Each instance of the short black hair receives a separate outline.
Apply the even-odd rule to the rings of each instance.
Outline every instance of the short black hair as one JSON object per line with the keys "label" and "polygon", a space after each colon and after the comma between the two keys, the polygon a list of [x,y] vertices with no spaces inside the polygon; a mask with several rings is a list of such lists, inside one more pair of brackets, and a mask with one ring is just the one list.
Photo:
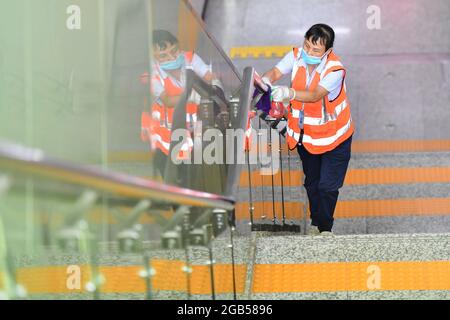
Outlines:
{"label": "short black hair", "polygon": [[334,30],[329,26],[325,24],[314,24],[306,33],[304,38],[308,40],[315,44],[319,41],[323,44],[325,45],[325,50],[327,50],[332,47],[333,47],[334,44],[335,34]]}
{"label": "short black hair", "polygon": [[178,40],[173,34],[166,30],[165,30],[158,29],[153,31],[153,36],[152,43],[153,41],[153,46],[157,46],[161,48],[163,50],[167,47],[167,43],[172,44],[178,44]]}

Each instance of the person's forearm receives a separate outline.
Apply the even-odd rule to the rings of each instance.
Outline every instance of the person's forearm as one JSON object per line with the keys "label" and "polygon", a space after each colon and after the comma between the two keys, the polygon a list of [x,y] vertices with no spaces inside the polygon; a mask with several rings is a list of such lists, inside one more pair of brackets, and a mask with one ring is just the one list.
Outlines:
{"label": "person's forearm", "polygon": [[317,93],[316,91],[311,91],[295,90],[291,88],[291,92],[294,93],[295,91],[295,96],[293,93],[292,96],[293,100],[306,103],[313,103],[319,101],[321,98]]}
{"label": "person's forearm", "polygon": [[277,71],[279,70],[275,68],[273,68],[263,74],[262,78],[268,78],[271,83],[274,83],[278,81],[282,76],[281,72]]}
{"label": "person's forearm", "polygon": [[274,74],[272,69],[268,71],[262,75],[262,78],[266,78],[269,79],[270,82],[273,82],[274,80]]}

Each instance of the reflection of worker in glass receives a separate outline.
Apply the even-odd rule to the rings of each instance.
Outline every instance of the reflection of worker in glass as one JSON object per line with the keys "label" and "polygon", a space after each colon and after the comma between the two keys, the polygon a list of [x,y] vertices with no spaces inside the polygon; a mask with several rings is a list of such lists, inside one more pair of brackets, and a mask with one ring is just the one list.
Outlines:
{"label": "reflection of worker in glass", "polygon": [[[169,155],[174,109],[178,104],[186,84],[186,70],[191,69],[200,77],[208,83],[212,82],[214,78],[209,66],[205,64],[201,58],[193,52],[189,51],[181,51],[177,38],[168,31],[164,30],[155,30],[153,33],[153,50],[154,60],[152,64],[151,83],[151,90],[154,102],[151,109],[151,113],[146,122],[149,126],[150,140],[155,153],[154,164],[159,171],[163,176],[167,156]],[[186,105],[186,120],[187,128],[191,128],[197,122],[197,108],[200,101],[200,96],[194,90]],[[178,156],[180,158],[186,157],[192,148],[192,140],[190,137],[187,144],[183,146]]]}

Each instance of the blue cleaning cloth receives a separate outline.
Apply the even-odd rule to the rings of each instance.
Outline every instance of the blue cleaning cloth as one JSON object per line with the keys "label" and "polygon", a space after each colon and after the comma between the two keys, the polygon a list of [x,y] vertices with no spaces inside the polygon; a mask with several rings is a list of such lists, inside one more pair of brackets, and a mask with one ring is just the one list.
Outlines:
{"label": "blue cleaning cloth", "polygon": [[[271,88],[272,87],[268,86],[268,91],[264,93],[255,106],[257,110],[260,110],[268,114],[271,108]],[[262,93],[258,90],[259,89],[255,90],[253,97],[254,99],[258,94]]]}

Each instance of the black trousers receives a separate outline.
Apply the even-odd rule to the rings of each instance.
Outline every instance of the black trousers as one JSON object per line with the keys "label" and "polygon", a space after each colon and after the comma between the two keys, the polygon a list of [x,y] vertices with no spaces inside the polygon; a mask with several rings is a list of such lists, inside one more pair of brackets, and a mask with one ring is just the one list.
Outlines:
{"label": "black trousers", "polygon": [[309,153],[302,144],[297,146],[297,150],[301,158],[305,180],[304,185],[308,196],[311,215],[311,224],[318,227],[320,232],[332,230],[334,219],[333,217],[339,194],[339,190],[343,185],[349,162],[351,155],[351,148],[352,136],[351,136],[334,149],[323,154],[317,155]]}
{"label": "black trousers", "polygon": [[156,169],[154,173],[158,172],[160,175],[160,176],[164,178],[165,168],[168,156],[158,149],[157,148],[154,152],[153,164],[155,169]]}

